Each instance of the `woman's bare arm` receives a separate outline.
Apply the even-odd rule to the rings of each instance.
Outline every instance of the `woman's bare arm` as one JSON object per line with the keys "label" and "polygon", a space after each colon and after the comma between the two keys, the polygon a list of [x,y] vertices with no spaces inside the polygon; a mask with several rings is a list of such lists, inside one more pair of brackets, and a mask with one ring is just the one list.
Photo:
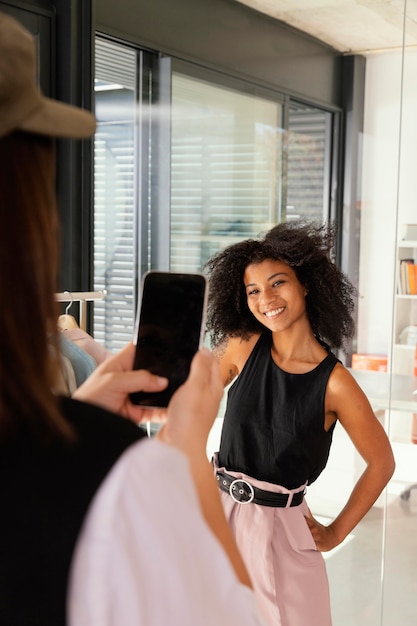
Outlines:
{"label": "woman's bare arm", "polygon": [[357,451],[363,459],[366,465],[364,470],[356,483],[346,504],[330,525],[324,526],[318,523],[312,516],[306,519],[318,549],[322,551],[330,550],[342,542],[374,504],[393,474],[395,467],[395,463],[391,445],[383,427],[376,417],[364,393],[349,372],[342,365],[337,365],[330,378],[326,395],[326,408],[334,413],[346,431]]}

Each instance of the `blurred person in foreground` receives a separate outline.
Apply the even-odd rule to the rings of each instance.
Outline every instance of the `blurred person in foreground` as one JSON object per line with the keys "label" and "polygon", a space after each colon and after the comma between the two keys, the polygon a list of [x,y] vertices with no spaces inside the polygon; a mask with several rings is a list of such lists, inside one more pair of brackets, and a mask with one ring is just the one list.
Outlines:
{"label": "blurred person in foreground", "polygon": [[133,344],[103,363],[70,399],[53,393],[59,366],[57,346],[57,317],[55,301],[59,231],[55,192],[55,160],[54,137],[81,138],[95,134],[95,118],[90,113],[43,97],[36,85],[35,40],[12,18],[0,13],[0,322],[0,448],[2,511],[0,526],[0,623],[9,625],[142,625],[147,626],[223,624],[241,626],[262,625],[248,575],[224,516],[216,484],[206,453],[207,436],[215,418],[223,390],[217,363],[207,350],[200,351],[194,358],[189,378],[173,398],[166,412],[158,417],[166,421],[157,438],[148,440],[137,424],[148,416],[147,412],[129,403],[128,392],[162,390],[168,382],[145,371],[132,371]]}

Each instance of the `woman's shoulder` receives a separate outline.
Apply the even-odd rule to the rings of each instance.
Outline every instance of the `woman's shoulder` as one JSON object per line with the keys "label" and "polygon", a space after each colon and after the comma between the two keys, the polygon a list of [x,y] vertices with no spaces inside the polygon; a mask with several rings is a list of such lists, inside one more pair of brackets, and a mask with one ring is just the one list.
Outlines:
{"label": "woman's shoulder", "polygon": [[260,332],[243,336],[232,336],[228,337],[213,348],[213,352],[219,362],[222,373],[223,381],[225,385],[229,384],[242,370],[246,362],[258,341],[261,335]]}
{"label": "woman's shoulder", "polygon": [[346,367],[336,358],[336,363],[331,372],[328,383],[326,396],[329,402],[332,402],[335,407],[346,405],[353,406],[355,401],[360,403],[366,401],[367,402],[365,394],[352,375]]}
{"label": "woman's shoulder", "polygon": [[252,333],[250,334],[232,337],[228,337],[225,341],[227,345],[227,349],[232,350],[238,353],[249,353],[251,352],[261,336],[265,336],[261,333]]}

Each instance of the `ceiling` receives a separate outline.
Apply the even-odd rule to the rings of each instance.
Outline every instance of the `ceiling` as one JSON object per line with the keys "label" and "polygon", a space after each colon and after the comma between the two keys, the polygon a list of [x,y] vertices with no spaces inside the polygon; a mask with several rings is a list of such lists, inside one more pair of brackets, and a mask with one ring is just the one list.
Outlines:
{"label": "ceiling", "polygon": [[404,20],[406,34],[404,42],[406,46],[417,46],[417,0],[238,0],[243,4],[288,24],[328,44],[339,51],[347,54],[358,53],[366,54],[401,48],[403,43]]}

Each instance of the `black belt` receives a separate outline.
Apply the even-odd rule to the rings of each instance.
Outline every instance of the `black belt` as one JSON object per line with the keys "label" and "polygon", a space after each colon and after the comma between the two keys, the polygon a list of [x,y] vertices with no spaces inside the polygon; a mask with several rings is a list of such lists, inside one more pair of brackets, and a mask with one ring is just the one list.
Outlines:
{"label": "black belt", "polygon": [[[251,485],[246,479],[240,479],[218,471],[216,475],[219,487],[223,491],[227,493],[237,502],[243,504],[253,503],[265,506],[274,507],[286,507],[291,494],[287,494],[272,492],[260,489]],[[292,507],[300,505],[304,497],[304,491],[293,493],[291,503],[287,506]]]}

